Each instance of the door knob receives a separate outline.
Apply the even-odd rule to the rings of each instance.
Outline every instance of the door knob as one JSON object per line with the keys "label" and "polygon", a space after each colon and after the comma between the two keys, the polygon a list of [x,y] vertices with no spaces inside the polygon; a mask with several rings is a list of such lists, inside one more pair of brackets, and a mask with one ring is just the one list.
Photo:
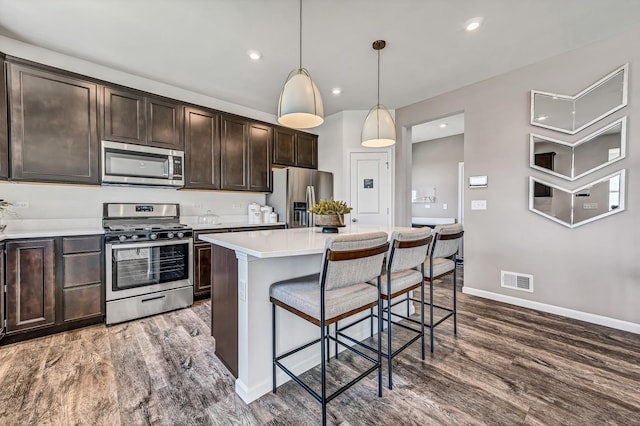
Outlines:
{"label": "door knob", "polygon": [[352,222],[355,222],[353,223],[358,222],[358,219],[356,218],[352,218]]}

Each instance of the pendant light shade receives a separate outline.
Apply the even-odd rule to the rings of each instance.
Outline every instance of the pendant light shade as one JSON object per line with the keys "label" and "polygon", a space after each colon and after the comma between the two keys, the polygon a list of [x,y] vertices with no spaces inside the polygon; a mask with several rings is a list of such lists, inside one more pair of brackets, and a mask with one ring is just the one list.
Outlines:
{"label": "pendant light shade", "polygon": [[310,128],[318,126],[323,123],[323,105],[321,96],[308,71],[302,67],[291,71],[285,83],[281,93],[278,108],[278,122],[285,126],[295,128]]}
{"label": "pendant light shade", "polygon": [[278,105],[278,122],[284,126],[303,129],[316,127],[322,124],[324,120],[323,116],[324,114],[322,100],[320,94],[307,69],[302,67],[302,0],[300,0],[300,45],[299,43],[300,52],[299,56],[300,64],[298,68],[294,68],[289,74],[281,92]]}
{"label": "pendant light shade", "polygon": [[361,135],[361,144],[365,147],[386,147],[395,144],[396,138],[396,128],[395,123],[390,113],[384,105],[380,104],[380,51],[385,47],[386,43],[384,40],[378,40],[373,43],[373,49],[378,51],[378,91],[377,104],[369,110],[364,122]]}

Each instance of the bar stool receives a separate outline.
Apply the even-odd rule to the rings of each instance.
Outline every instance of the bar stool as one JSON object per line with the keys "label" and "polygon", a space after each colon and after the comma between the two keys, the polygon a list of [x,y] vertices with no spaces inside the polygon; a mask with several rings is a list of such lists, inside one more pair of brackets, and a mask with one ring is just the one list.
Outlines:
{"label": "bar stool", "polygon": [[[387,257],[387,261],[382,275],[384,279],[380,290],[380,294],[383,306],[382,313],[387,322],[387,336],[386,351],[380,355],[388,361],[388,388],[393,389],[392,372],[392,359],[421,337],[422,349],[422,359],[425,359],[424,340],[424,308],[421,309],[421,317],[420,321],[410,318],[408,312],[406,316],[391,312],[392,307],[405,302],[404,298],[392,304],[391,300],[415,290],[420,289],[422,307],[424,307],[424,263],[426,259],[428,248],[433,238],[431,228],[427,227],[403,232],[393,232]],[[393,352],[392,348],[392,324],[413,332],[414,336]],[[376,316],[371,309],[370,315],[341,328],[336,325],[336,338],[341,337],[374,351],[373,347],[352,338],[343,332],[353,326],[367,319],[371,320]],[[409,326],[406,321],[421,325],[419,329]],[[394,316],[404,320],[404,323],[392,320]]]}
{"label": "bar stool", "polygon": [[[276,393],[276,366],[281,369],[322,404],[322,424],[326,425],[326,404],[375,370],[378,370],[378,396],[382,396],[381,363],[381,346],[379,342],[376,359],[342,342],[338,342],[349,350],[371,362],[372,366],[355,378],[329,395],[326,392],[326,363],[328,356],[328,340],[335,340],[328,332],[329,325],[342,319],[377,306],[379,315],[378,332],[382,329],[380,294],[381,280],[380,276],[385,254],[389,246],[387,233],[383,232],[338,236],[326,240],[321,273],[274,283],[270,288],[270,300],[272,304],[272,347],[273,367],[272,374],[273,392]],[[276,305],[320,327],[320,338],[288,351],[280,355],[276,355]],[[313,345],[320,342],[321,369],[321,394],[317,393],[281,363],[283,359]],[[377,277],[377,288],[367,283]]]}
{"label": "bar stool", "polygon": [[[430,318],[429,322],[430,334],[430,344],[431,352],[434,352],[434,328],[449,318],[453,317],[454,329],[454,335],[457,334],[457,306],[456,287],[457,281],[455,256],[458,251],[459,245],[464,233],[462,224],[452,224],[436,226],[433,232],[435,236],[430,246],[428,259],[424,264],[424,279],[429,282],[429,296]],[[452,307],[446,307],[434,304],[433,297],[433,281],[450,274],[453,274],[453,303]],[[449,312],[445,316],[434,323],[433,314],[434,307]]]}

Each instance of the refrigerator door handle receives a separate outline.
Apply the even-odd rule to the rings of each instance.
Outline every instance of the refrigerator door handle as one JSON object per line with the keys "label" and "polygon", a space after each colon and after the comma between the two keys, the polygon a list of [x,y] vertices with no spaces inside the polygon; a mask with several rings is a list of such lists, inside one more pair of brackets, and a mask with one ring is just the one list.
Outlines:
{"label": "refrigerator door handle", "polygon": [[[306,191],[306,197],[307,211],[310,209],[313,204],[315,204],[315,194],[314,187],[312,186],[307,186]],[[313,215],[312,213],[308,213],[308,219],[306,224],[305,222],[305,225],[310,227],[314,225],[313,222]]]}

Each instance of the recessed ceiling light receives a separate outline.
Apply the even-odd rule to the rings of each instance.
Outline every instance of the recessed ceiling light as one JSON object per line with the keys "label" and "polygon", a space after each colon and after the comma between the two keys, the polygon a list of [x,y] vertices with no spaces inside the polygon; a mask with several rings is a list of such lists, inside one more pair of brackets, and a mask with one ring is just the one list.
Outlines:
{"label": "recessed ceiling light", "polygon": [[546,115],[541,115],[536,118],[537,121],[543,121],[547,119],[549,117]]}
{"label": "recessed ceiling light", "polygon": [[332,89],[332,94],[337,95],[341,94],[341,89],[337,87]]}
{"label": "recessed ceiling light", "polygon": [[445,128],[449,125],[446,123],[442,123],[438,126],[441,128]]}
{"label": "recessed ceiling light", "polygon": [[482,23],[483,19],[482,17],[476,17],[469,20],[465,23],[465,30],[468,31],[473,31],[479,28]]}
{"label": "recessed ceiling light", "polygon": [[255,61],[261,59],[262,55],[260,52],[253,50],[248,51],[249,58]]}

